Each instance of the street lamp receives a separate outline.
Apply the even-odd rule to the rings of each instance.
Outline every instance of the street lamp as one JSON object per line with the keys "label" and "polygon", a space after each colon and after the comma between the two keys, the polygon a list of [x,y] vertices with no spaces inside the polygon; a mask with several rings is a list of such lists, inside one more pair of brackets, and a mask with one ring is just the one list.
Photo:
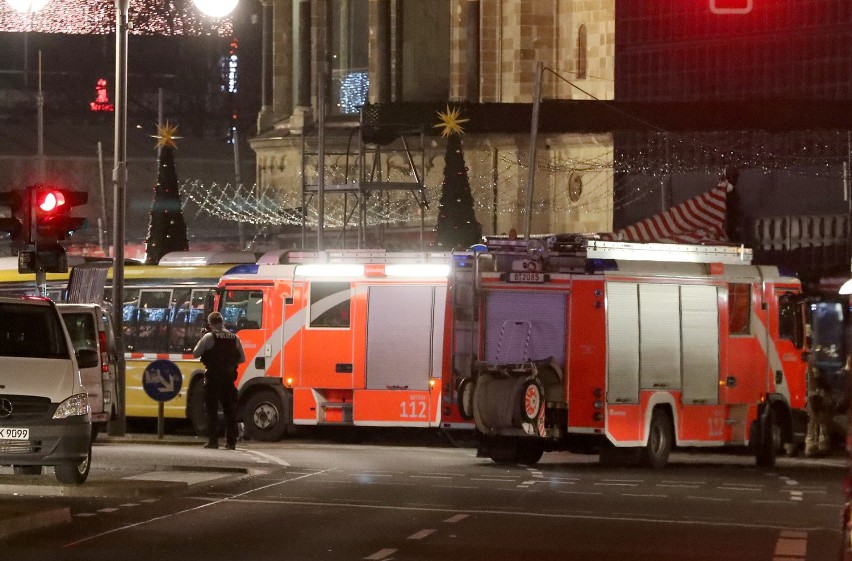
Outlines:
{"label": "street lamp", "polygon": [[[129,26],[128,16],[130,0],[115,0],[116,14],[116,82],[113,179],[114,183],[114,210],[115,222],[113,234],[114,259],[113,264],[113,323],[117,348],[123,350],[123,317],[124,257],[127,174],[127,158],[126,154],[127,134],[127,37]],[[110,424],[109,433],[115,436],[123,436],[126,431],[126,417],[125,408],[126,386],[124,352],[119,352],[119,357],[116,390],[118,397],[118,413],[116,421]],[[214,17],[222,17],[228,15],[236,6],[239,0],[193,0],[194,4],[204,13]]]}
{"label": "street lamp", "polygon": [[218,18],[228,16],[236,7],[239,0],[193,0],[194,5],[203,13],[209,17]]}
{"label": "street lamp", "polygon": [[15,10],[20,13],[25,14],[34,13],[44,8],[48,4],[50,0],[7,0],[7,3]]}

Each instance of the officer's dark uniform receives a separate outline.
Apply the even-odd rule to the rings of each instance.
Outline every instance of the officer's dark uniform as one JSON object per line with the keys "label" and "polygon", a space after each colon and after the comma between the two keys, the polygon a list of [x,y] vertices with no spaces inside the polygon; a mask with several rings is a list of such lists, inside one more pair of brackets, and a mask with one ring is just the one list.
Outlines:
{"label": "officer's dark uniform", "polygon": [[205,383],[205,399],[208,421],[209,433],[208,446],[212,447],[217,445],[216,429],[218,416],[218,405],[221,401],[226,421],[226,445],[232,449],[236,444],[238,434],[236,416],[237,392],[234,383],[237,377],[237,367],[241,359],[236,335],[224,329],[215,329],[204,336],[213,338],[213,346],[201,354],[201,361],[206,366]]}

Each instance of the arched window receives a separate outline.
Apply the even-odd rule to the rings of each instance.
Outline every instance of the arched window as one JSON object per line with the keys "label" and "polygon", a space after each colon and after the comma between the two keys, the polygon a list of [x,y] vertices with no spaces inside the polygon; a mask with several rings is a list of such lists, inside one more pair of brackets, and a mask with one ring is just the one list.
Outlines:
{"label": "arched window", "polygon": [[577,42],[576,65],[576,79],[585,79],[587,76],[587,33],[585,24],[581,24],[578,29]]}

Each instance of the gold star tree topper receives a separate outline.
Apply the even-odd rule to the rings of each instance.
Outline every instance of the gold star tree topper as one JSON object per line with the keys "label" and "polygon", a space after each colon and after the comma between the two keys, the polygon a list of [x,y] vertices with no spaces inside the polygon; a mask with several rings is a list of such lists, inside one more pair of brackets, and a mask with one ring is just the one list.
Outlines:
{"label": "gold star tree topper", "polygon": [[463,134],[463,130],[461,124],[470,120],[468,119],[460,119],[461,111],[457,106],[451,109],[448,105],[445,112],[438,111],[437,112],[441,122],[435,125],[434,128],[442,128],[442,137],[448,137],[453,133]]}
{"label": "gold star tree topper", "polygon": [[152,135],[152,137],[157,139],[156,147],[166,147],[177,148],[174,140],[182,138],[182,137],[176,135],[178,129],[178,125],[173,125],[168,121],[163,125],[158,125],[157,130],[157,135]]}

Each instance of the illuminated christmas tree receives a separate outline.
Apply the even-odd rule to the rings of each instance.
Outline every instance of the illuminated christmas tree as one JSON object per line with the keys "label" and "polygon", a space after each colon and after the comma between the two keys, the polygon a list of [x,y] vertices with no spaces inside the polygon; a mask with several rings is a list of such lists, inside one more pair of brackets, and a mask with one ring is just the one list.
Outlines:
{"label": "illuminated christmas tree", "polygon": [[161,149],[158,164],[158,175],[151,209],[148,235],[146,240],[147,264],[157,264],[166,253],[188,249],[187,229],[183,216],[174,158],[175,143],[177,127],[167,122],[165,125],[158,127],[157,146]]}
{"label": "illuminated christmas tree", "polygon": [[441,135],[447,139],[444,173],[436,227],[436,246],[442,250],[465,249],[481,240],[482,227],[475,217],[472,195],[460,137],[463,132],[461,124],[469,119],[460,119],[460,112],[456,107],[452,110],[448,107],[446,112],[439,112],[441,122],[434,127],[443,129]]}

